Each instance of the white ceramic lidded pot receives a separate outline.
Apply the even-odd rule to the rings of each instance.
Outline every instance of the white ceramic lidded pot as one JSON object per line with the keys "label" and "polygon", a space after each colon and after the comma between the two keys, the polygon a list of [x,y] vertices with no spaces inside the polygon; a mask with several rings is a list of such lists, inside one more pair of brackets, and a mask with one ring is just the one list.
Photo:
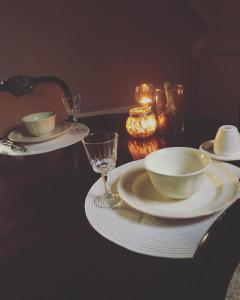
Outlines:
{"label": "white ceramic lidded pot", "polygon": [[232,125],[224,125],[220,127],[219,128],[215,137],[213,149],[214,151],[217,155],[221,155],[228,156],[236,153],[240,153],[240,136],[237,127],[236,127]]}

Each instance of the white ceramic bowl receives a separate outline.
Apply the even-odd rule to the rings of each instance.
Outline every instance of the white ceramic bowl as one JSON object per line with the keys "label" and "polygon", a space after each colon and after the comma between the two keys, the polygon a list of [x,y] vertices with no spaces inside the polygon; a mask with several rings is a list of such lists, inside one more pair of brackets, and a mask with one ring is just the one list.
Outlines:
{"label": "white ceramic bowl", "polygon": [[220,127],[219,126],[214,142],[214,152],[219,155],[223,155],[226,156],[238,153],[240,152],[240,136],[237,127],[236,127],[232,125],[224,125]]}
{"label": "white ceramic bowl", "polygon": [[146,157],[144,161],[145,167],[149,175],[154,188],[160,193],[170,198],[177,199],[181,199],[188,198],[198,191],[201,185],[205,172],[210,165],[211,160],[209,156],[197,149],[184,147],[169,147],[153,152]]}
{"label": "white ceramic bowl", "polygon": [[56,114],[52,112],[41,112],[39,113],[31,114],[23,117],[22,120],[30,134],[34,136],[43,136],[49,134],[54,130],[55,126]]}

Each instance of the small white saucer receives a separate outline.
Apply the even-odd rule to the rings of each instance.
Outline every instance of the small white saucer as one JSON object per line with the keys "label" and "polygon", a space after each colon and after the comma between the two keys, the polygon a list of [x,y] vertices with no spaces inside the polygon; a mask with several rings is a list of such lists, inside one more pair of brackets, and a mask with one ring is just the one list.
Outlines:
{"label": "small white saucer", "polygon": [[9,139],[14,142],[25,143],[39,143],[51,140],[56,138],[64,134],[70,130],[72,126],[72,124],[70,123],[65,122],[61,123],[57,123],[53,131],[49,134],[42,136],[36,137],[38,136],[33,136],[28,132],[24,126],[18,128],[10,132],[8,136]]}
{"label": "small white saucer", "polygon": [[211,158],[222,161],[233,161],[240,160],[240,151],[231,155],[226,156],[222,155],[218,155],[215,153],[214,152],[213,148],[214,140],[209,140],[211,141],[207,141],[200,145],[199,149],[204,152],[208,154]]}
{"label": "small white saucer", "polygon": [[170,199],[158,193],[154,188],[146,171],[142,162],[140,162],[136,167],[136,163],[132,169],[129,165],[129,170],[122,175],[119,180],[117,186],[120,197],[130,206],[137,210],[157,217],[161,217],[179,219],[186,219],[206,216],[212,214],[229,206],[236,200],[239,190],[239,184],[237,176],[223,163],[212,161],[211,165],[204,177],[201,189],[191,197],[181,200]]}

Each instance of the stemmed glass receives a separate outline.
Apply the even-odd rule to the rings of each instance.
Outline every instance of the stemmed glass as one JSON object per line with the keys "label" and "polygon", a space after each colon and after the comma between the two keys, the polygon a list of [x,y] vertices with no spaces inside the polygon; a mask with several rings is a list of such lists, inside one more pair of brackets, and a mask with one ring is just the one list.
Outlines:
{"label": "stemmed glass", "polygon": [[109,178],[109,172],[115,168],[116,164],[117,156],[118,134],[112,131],[99,131],[90,134],[83,139],[83,144],[86,151],[87,156],[91,165],[92,165],[93,169],[96,173],[100,173],[103,179],[105,190],[105,194],[103,195],[103,199],[108,201],[108,204],[113,207],[121,205],[121,200],[118,194],[111,192]]}
{"label": "stemmed glass", "polygon": [[80,93],[77,94],[71,97],[71,95],[65,96],[61,98],[64,105],[69,116],[71,116],[74,122],[73,132],[78,133],[82,131],[82,129],[79,124],[78,121],[79,116],[80,118],[81,105],[82,99]]}

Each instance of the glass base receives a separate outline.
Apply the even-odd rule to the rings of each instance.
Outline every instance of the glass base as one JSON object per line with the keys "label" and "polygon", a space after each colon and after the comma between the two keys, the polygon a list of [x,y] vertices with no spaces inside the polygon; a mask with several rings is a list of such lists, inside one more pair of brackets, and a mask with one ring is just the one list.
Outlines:
{"label": "glass base", "polygon": [[81,127],[80,124],[74,124],[71,129],[71,133],[74,134],[81,134],[79,133],[83,134],[87,131]]}
{"label": "glass base", "polygon": [[121,207],[123,202],[119,195],[115,193],[110,193],[112,194],[98,196],[94,198],[94,203],[97,207],[104,208],[117,208]]}

